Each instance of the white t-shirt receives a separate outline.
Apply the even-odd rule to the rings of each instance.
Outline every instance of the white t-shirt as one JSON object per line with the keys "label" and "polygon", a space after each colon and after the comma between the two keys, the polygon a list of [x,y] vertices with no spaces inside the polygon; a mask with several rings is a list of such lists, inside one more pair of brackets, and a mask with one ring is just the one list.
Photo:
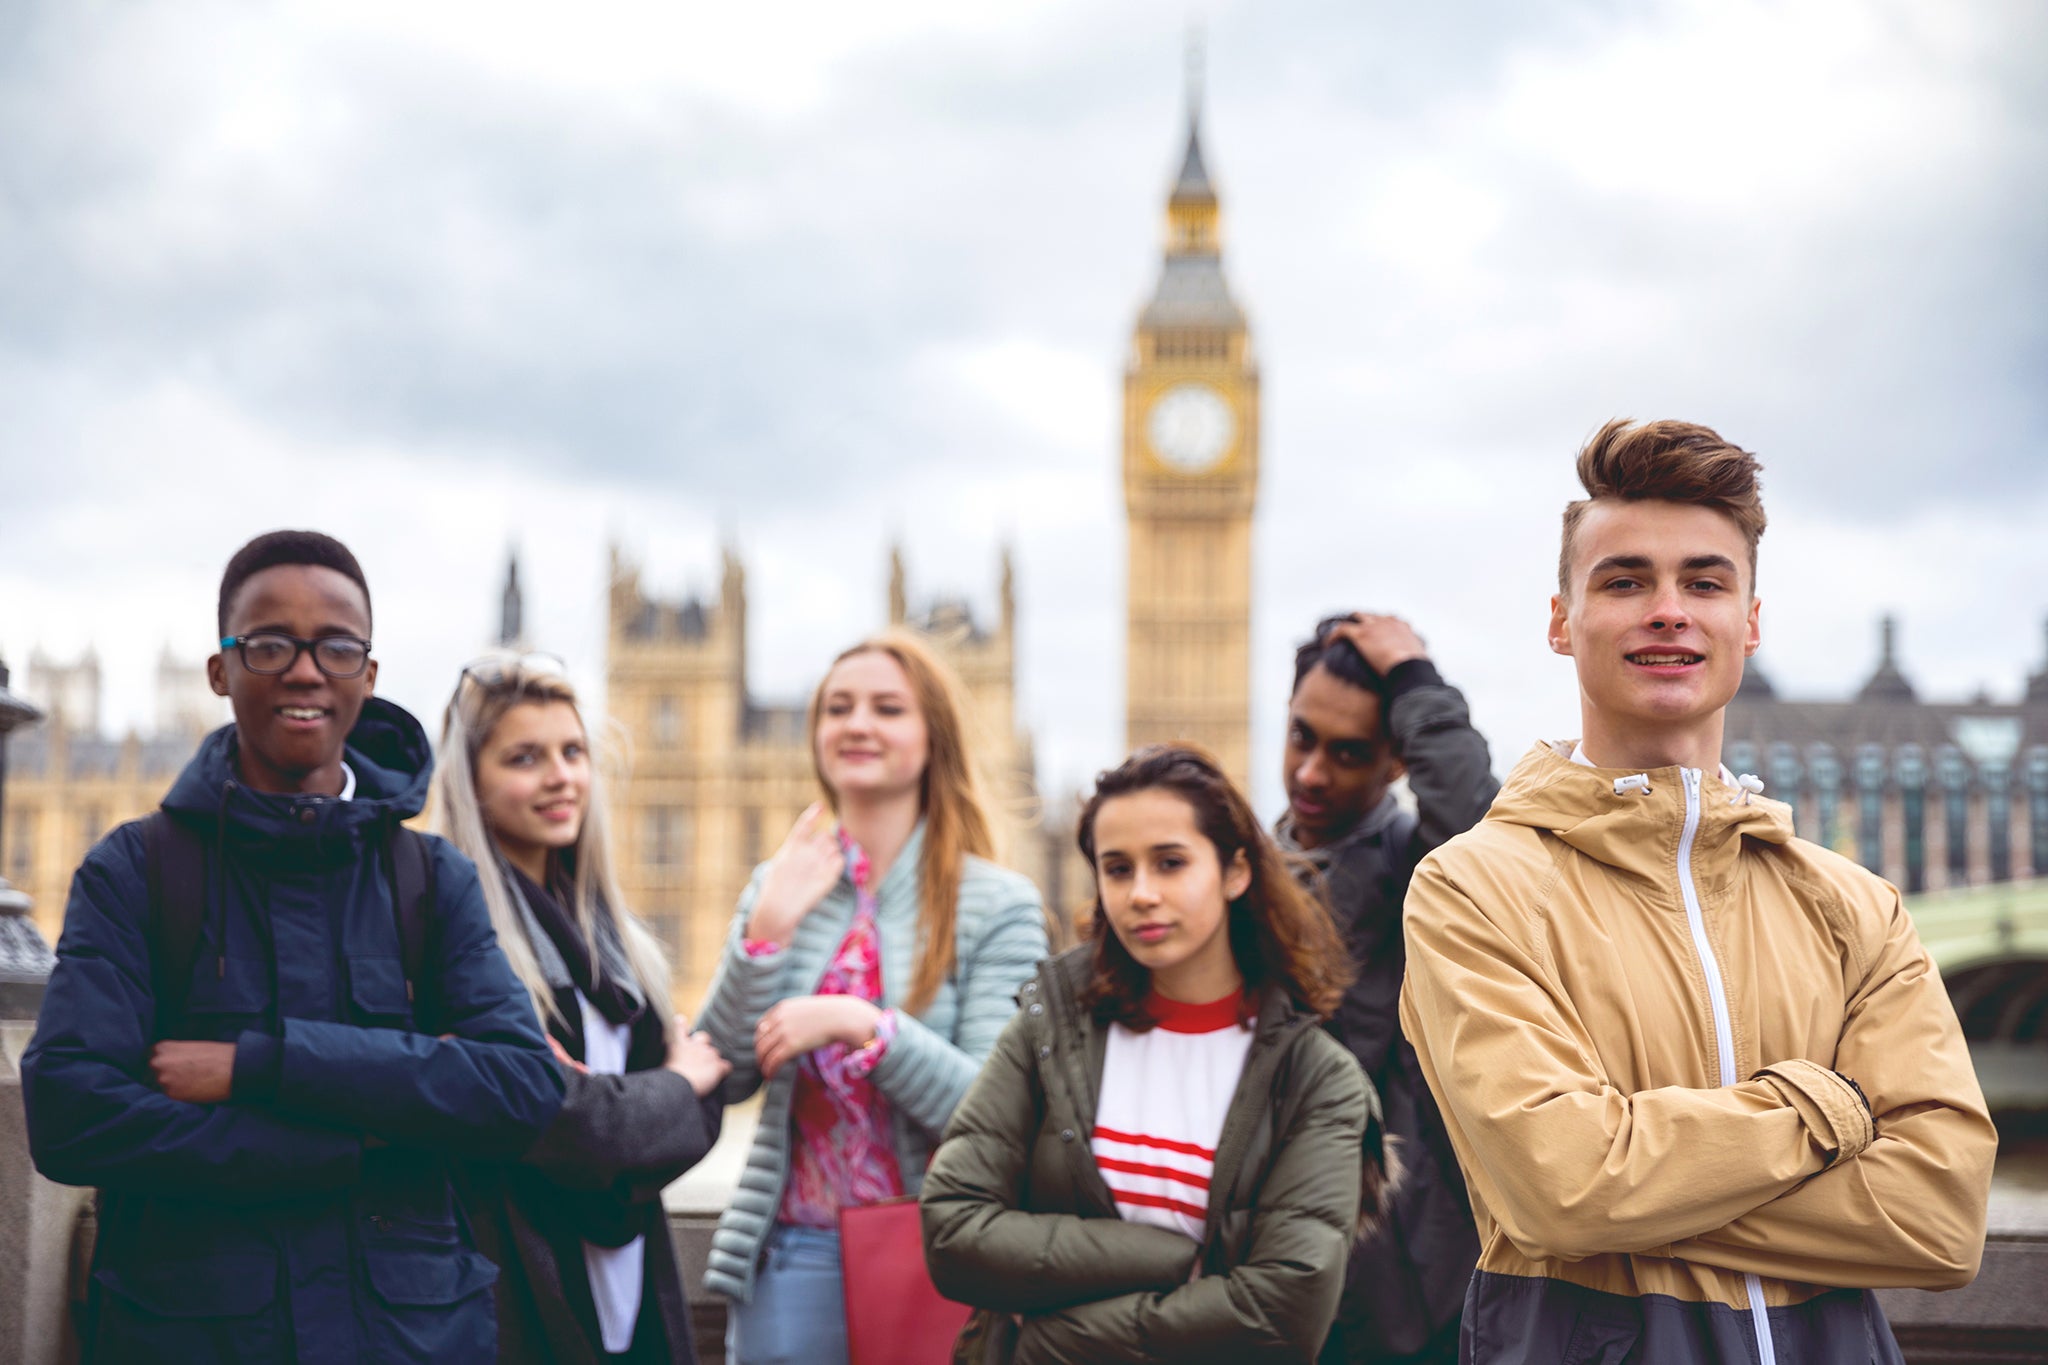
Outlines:
{"label": "white t-shirt", "polygon": [[1252,1030],[1241,1022],[1242,992],[1214,1002],[1192,1006],[1153,995],[1147,1004],[1159,1025],[1141,1034],[1114,1023],[1107,1037],[1103,1077],[1091,1147],[1122,1218],[1172,1229],[1199,1241],[1205,1229],[1216,1146],[1252,1040]]}
{"label": "white t-shirt", "polygon": [[[623,1246],[611,1249],[584,1242],[584,1256],[603,1346],[609,1353],[622,1353],[631,1347],[644,1289],[644,1237],[637,1237]],[[585,1049],[584,1063],[591,1074],[614,1075],[624,1074],[630,1041],[630,1026],[610,1024],[579,991],[576,996],[581,1012]]]}

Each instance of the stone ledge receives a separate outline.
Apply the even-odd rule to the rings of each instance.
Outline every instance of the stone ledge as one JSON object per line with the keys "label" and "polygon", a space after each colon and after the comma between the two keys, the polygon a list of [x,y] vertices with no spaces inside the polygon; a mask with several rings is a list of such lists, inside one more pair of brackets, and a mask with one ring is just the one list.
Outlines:
{"label": "stone ledge", "polygon": [[[1910,1365],[2016,1365],[2048,1359],[2048,1231],[2031,1230],[1995,1233],[1987,1242],[1980,1276],[1967,1288],[1939,1293],[1915,1290],[1882,1290],[1878,1295]],[[703,1288],[703,1274],[717,1217],[701,1211],[671,1212],[670,1230],[686,1285],[701,1365],[723,1365],[727,1301]],[[89,1203],[79,1217],[80,1251],[88,1254],[94,1230]],[[82,1296],[82,1259],[74,1262],[73,1303]]]}
{"label": "stone ledge", "polygon": [[[2048,1358],[2048,1229],[1994,1233],[1987,1241],[1982,1268],[1973,1284],[1955,1291],[1883,1290],[1878,1295],[1908,1362],[1915,1365],[2030,1365]],[[716,1217],[696,1211],[671,1213],[670,1226],[688,1288],[700,1362],[706,1365],[724,1361],[725,1300],[703,1288],[702,1276]]]}
{"label": "stone ledge", "polygon": [[1964,1288],[1939,1293],[1909,1289],[1879,1290],[1879,1298],[1908,1359],[1918,1365],[1960,1365],[1964,1362],[1998,1363],[2037,1362],[2048,1357],[2048,1232],[1994,1233],[1987,1241],[1978,1278]]}

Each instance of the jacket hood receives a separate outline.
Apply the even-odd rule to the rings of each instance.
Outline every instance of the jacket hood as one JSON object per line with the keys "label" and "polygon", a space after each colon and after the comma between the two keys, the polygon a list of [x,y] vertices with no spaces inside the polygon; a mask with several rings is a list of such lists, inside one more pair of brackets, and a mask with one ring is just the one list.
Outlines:
{"label": "jacket hood", "polygon": [[162,807],[223,839],[235,842],[268,843],[306,839],[332,840],[336,835],[357,835],[411,818],[424,808],[433,768],[433,755],[423,728],[409,712],[389,701],[375,697],[368,699],[346,742],[343,757],[357,779],[353,798],[345,803],[329,797],[269,794],[253,791],[240,781],[236,765],[238,734],[233,722],[207,735],[166,796]]}
{"label": "jacket hood", "polygon": [[[1597,862],[1663,884],[1669,884],[1686,822],[1687,803],[1681,768],[1674,766],[1644,770],[1593,767],[1572,761],[1574,740],[1535,743],[1514,768],[1485,818],[1545,831]],[[1700,774],[1699,815],[1693,842],[1694,875],[1710,891],[1731,874],[1744,836],[1777,845],[1789,842],[1794,834],[1791,808],[1783,802],[1761,798],[1751,787],[1729,782],[1724,769]]]}

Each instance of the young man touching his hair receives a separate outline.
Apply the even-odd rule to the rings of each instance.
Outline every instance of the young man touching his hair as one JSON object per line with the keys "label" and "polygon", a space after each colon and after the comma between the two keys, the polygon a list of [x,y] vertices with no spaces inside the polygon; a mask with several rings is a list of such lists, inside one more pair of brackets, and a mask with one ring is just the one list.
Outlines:
{"label": "young man touching his hair", "polygon": [[[1328,1028],[1357,1058],[1379,1094],[1387,1133],[1399,1137],[1402,1174],[1384,1227],[1352,1247],[1339,1314],[1318,1358],[1326,1364],[1431,1365],[1456,1359],[1459,1315],[1478,1251],[1465,1192],[1439,1114],[1396,1018],[1404,964],[1401,914],[1409,879],[1423,855],[1480,820],[1497,790],[1485,740],[1472,726],[1463,696],[1440,676],[1421,638],[1407,622],[1392,615],[1357,614],[1326,619],[1297,651],[1284,752],[1284,780],[1289,806],[1275,828],[1276,840],[1316,869],[1314,885],[1344,937],[1356,974]],[[1405,810],[1389,788],[1405,774],[1416,808]]]}
{"label": "young man touching his hair", "polygon": [[560,1107],[564,1082],[537,1029],[529,998],[498,951],[473,866],[443,843],[398,828],[425,800],[432,757],[418,722],[374,693],[369,589],[353,554],[317,532],[273,532],[249,543],[229,562],[219,594],[220,651],[208,661],[213,689],[231,698],[235,722],[209,735],[153,817],[117,828],[90,851],[73,884],[54,972],[22,1070],[32,1152],[45,1176],[103,1192],[86,1327],[87,1361],[484,1362],[496,1360],[492,1267],[475,1249],[448,1180],[451,1157],[517,1157]]}
{"label": "young man touching his hair", "polygon": [[1760,639],[1755,550],[1765,524],[1754,457],[1696,424],[1609,422],[1580,453],[1577,470],[1588,497],[1568,506],[1548,643],[1577,667],[1583,738],[1536,745],[1517,766],[1484,822],[1424,860],[1407,899],[1408,972],[1401,1012],[1468,1179],[1483,1252],[1466,1306],[1462,1359],[1487,1365],[1586,1358],[1831,1365],[1902,1360],[1870,1287],[1960,1287],[1977,1273],[1996,1140],[1949,997],[1894,888],[1850,861],[1792,835],[1791,810],[1719,765],[1724,712]]}

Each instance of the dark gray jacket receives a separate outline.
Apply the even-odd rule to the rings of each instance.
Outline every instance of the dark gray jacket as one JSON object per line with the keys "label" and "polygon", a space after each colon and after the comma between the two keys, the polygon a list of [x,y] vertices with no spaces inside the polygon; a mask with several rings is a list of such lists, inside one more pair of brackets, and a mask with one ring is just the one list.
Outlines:
{"label": "dark gray jacket", "polygon": [[[1417,811],[1403,811],[1391,795],[1346,838],[1309,856],[1322,872],[1319,888],[1345,939],[1359,974],[1327,1028],[1355,1054],[1379,1094],[1387,1132],[1399,1138],[1403,1173],[1384,1231],[1353,1249],[1338,1317],[1322,1360],[1363,1361],[1420,1351],[1457,1319],[1479,1252],[1465,1188],[1438,1111],[1397,1017],[1405,960],[1401,910],[1413,869],[1429,851],[1480,821],[1498,790],[1484,738],[1472,728],[1464,699],[1425,659],[1399,665],[1389,676],[1386,714],[1395,751],[1405,764]],[[1291,848],[1283,821],[1279,836]]]}
{"label": "dark gray jacket", "polygon": [[[688,1306],[661,1196],[662,1189],[702,1159],[718,1137],[723,1107],[717,1092],[701,1100],[685,1078],[665,1068],[666,1036],[657,1019],[635,1030],[624,1076],[586,1074],[563,1068],[567,1088],[561,1111],[518,1165],[474,1163],[463,1171],[463,1193],[480,1249],[500,1267],[497,1298],[500,1364],[575,1365],[603,1360],[582,1242],[622,1246],[636,1236],[645,1238],[641,1332],[657,1319],[666,1348],[656,1354],[679,1365],[695,1365]],[[565,1011],[565,1021],[551,1021],[550,1029],[574,1057],[583,1055],[578,1017]]]}

